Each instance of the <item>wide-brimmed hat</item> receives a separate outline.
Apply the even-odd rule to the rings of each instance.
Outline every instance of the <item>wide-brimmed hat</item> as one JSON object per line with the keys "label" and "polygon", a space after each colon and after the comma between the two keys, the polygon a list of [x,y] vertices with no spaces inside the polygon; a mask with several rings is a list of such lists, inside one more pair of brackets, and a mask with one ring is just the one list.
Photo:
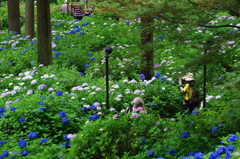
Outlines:
{"label": "wide-brimmed hat", "polygon": [[188,73],[184,76],[181,78],[184,79],[186,81],[190,81],[194,80],[193,75],[193,74],[189,72],[190,73]]}

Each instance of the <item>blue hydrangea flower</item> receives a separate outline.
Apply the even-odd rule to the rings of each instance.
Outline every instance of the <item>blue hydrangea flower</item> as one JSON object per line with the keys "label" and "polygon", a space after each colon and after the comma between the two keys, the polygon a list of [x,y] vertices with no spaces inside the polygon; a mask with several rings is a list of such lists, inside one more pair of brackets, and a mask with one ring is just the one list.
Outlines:
{"label": "blue hydrangea flower", "polygon": [[134,65],[137,65],[139,63],[137,62],[133,62]]}
{"label": "blue hydrangea flower", "polygon": [[212,133],[213,134],[217,132],[218,128],[219,127],[212,127],[211,131]]}
{"label": "blue hydrangea flower", "polygon": [[130,25],[130,21],[126,21],[126,25]]}
{"label": "blue hydrangea flower", "polygon": [[69,135],[67,134],[63,136],[63,139],[67,141],[69,141],[71,139],[67,137]]}
{"label": "blue hydrangea flower", "polygon": [[190,152],[188,155],[188,157],[193,156],[196,154],[194,152]]}
{"label": "blue hydrangea flower", "polygon": [[161,38],[163,38],[163,35],[158,35],[159,40]]}
{"label": "blue hydrangea flower", "polygon": [[81,28],[78,28],[74,31],[79,32],[80,32]]}
{"label": "blue hydrangea flower", "polygon": [[196,152],[194,156],[194,159],[202,159],[203,158],[203,154],[200,152]]}
{"label": "blue hydrangea flower", "polygon": [[55,52],[54,55],[57,56],[61,55],[61,53],[59,52]]}
{"label": "blue hydrangea flower", "polygon": [[145,75],[144,74],[140,74],[139,77],[140,78],[143,80],[145,80]]}
{"label": "blue hydrangea flower", "polygon": [[26,121],[24,117],[20,118],[20,123],[22,123]]}
{"label": "blue hydrangea flower", "polygon": [[238,136],[236,135],[230,135],[228,139],[226,140],[229,142],[233,142],[237,140],[238,138]]}
{"label": "blue hydrangea flower", "polygon": [[92,54],[88,53],[87,55],[86,53],[86,56],[90,56],[91,58]]}
{"label": "blue hydrangea flower", "polygon": [[222,146],[218,148],[217,151],[218,154],[222,154],[226,152],[227,148],[224,146]]}
{"label": "blue hydrangea flower", "polygon": [[99,117],[96,113],[95,115],[88,116],[89,120],[92,121],[96,121]]}
{"label": "blue hydrangea flower", "polygon": [[38,105],[39,104],[40,105],[44,105],[44,102],[43,101],[39,101]]}
{"label": "blue hydrangea flower", "polygon": [[60,117],[62,117],[66,116],[66,113],[63,111],[59,113]]}
{"label": "blue hydrangea flower", "polygon": [[55,39],[61,39],[61,37],[59,36],[55,36]]}
{"label": "blue hydrangea flower", "polygon": [[97,59],[95,57],[90,57],[92,58],[89,60],[94,61]]}
{"label": "blue hydrangea flower", "polygon": [[210,154],[209,159],[216,159],[219,155],[219,153],[218,152],[214,152]]}
{"label": "blue hydrangea flower", "polygon": [[41,145],[43,143],[44,143],[50,140],[47,139],[49,138],[45,138],[41,140],[39,140]]}
{"label": "blue hydrangea flower", "polygon": [[7,109],[3,107],[1,108],[0,109],[0,114],[5,113],[3,112]]}
{"label": "blue hydrangea flower", "polygon": [[9,152],[5,150],[3,154],[6,158],[7,157],[9,156]]}
{"label": "blue hydrangea flower", "polygon": [[4,141],[0,141],[0,147],[4,145],[2,144],[6,143]]}
{"label": "blue hydrangea flower", "polygon": [[161,77],[160,79],[162,84],[163,83],[169,78],[165,77]]}
{"label": "blue hydrangea flower", "polygon": [[96,110],[96,107],[93,105],[89,107],[93,110]]}
{"label": "blue hydrangea flower", "polygon": [[182,138],[188,138],[189,137],[189,133],[187,132],[183,132],[181,135]]}
{"label": "blue hydrangea flower", "polygon": [[153,102],[153,103],[150,104],[151,107],[156,107],[157,105],[157,104]]}
{"label": "blue hydrangea flower", "polygon": [[62,117],[62,123],[67,124],[68,122],[68,118],[64,117],[63,119]]}
{"label": "blue hydrangea flower", "polygon": [[27,141],[25,139],[21,139],[18,143],[19,146],[22,147],[26,147]]}
{"label": "blue hydrangea flower", "polygon": [[147,153],[147,154],[149,157],[153,157],[154,156],[154,152],[156,151],[153,150],[149,150]]}
{"label": "blue hydrangea flower", "polygon": [[233,152],[235,147],[233,146],[235,145],[229,145],[227,149],[228,151]]}
{"label": "blue hydrangea flower", "polygon": [[231,159],[232,154],[231,153],[230,151],[226,151],[226,154],[225,159]]}
{"label": "blue hydrangea flower", "polygon": [[168,150],[168,154],[172,155],[170,156],[175,156],[176,155],[176,151],[173,149],[169,151]]}
{"label": "blue hydrangea flower", "polygon": [[158,73],[155,73],[154,77],[158,79],[160,78],[160,73],[156,72]]}
{"label": "blue hydrangea flower", "polygon": [[75,34],[77,32],[75,30],[71,30],[70,32],[71,34]]}
{"label": "blue hydrangea flower", "polygon": [[88,64],[85,64],[84,68],[86,69],[90,66]]}
{"label": "blue hydrangea flower", "polygon": [[147,141],[145,138],[141,138],[142,144],[145,144]]}
{"label": "blue hydrangea flower", "polygon": [[64,93],[62,91],[56,91],[56,96],[60,96]]}
{"label": "blue hydrangea flower", "polygon": [[37,133],[35,132],[30,132],[28,135],[29,140],[30,139],[35,138],[37,137]]}
{"label": "blue hydrangea flower", "polygon": [[23,150],[21,153],[21,156],[27,156],[28,155],[28,151],[27,150]]}
{"label": "blue hydrangea flower", "polygon": [[83,72],[79,72],[79,75],[82,76],[85,74]]}
{"label": "blue hydrangea flower", "polygon": [[10,111],[15,111],[16,109],[16,107],[10,107]]}

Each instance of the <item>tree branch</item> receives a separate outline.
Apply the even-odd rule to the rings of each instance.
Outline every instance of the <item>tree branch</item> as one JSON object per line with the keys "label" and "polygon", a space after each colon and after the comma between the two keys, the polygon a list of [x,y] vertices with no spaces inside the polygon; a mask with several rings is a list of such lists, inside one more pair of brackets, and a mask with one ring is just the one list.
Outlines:
{"label": "tree branch", "polygon": [[236,10],[229,9],[229,11],[236,15],[238,17],[240,17],[240,12],[234,11]]}
{"label": "tree branch", "polygon": [[[197,26],[199,26],[209,28],[216,28],[225,27],[240,28],[240,26],[230,25],[224,25],[212,26],[197,24]],[[163,16],[159,16],[164,20],[169,21],[174,23],[187,24],[195,24],[193,23],[181,21],[177,21],[167,18]]]}
{"label": "tree branch", "polygon": [[188,2],[191,2],[189,3],[196,5],[200,5],[196,3],[191,1],[192,0],[188,0]]}

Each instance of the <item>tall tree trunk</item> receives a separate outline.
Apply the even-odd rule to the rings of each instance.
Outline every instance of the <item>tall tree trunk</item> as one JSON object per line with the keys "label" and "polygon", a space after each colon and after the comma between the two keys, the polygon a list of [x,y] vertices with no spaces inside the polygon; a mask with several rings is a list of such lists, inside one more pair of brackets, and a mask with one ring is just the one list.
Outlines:
{"label": "tall tree trunk", "polygon": [[15,33],[21,34],[20,18],[19,0],[8,0],[8,32],[17,32]]}
{"label": "tall tree trunk", "polygon": [[141,65],[140,72],[145,75],[146,79],[148,80],[152,78],[153,76],[153,40],[153,29],[152,25],[153,23],[153,19],[151,16],[147,16],[145,17],[141,17],[141,27],[142,25],[141,40],[142,54]]}
{"label": "tall tree trunk", "polygon": [[38,61],[39,63],[44,65],[45,66],[51,65],[52,63],[52,42],[51,44],[52,39],[51,34],[50,15],[50,5],[49,0],[37,0],[37,15],[38,33]]}
{"label": "tall tree trunk", "polygon": [[25,12],[25,34],[26,36],[30,36],[30,39],[33,39],[34,37],[34,1],[32,0],[25,0],[25,9],[26,7]]}

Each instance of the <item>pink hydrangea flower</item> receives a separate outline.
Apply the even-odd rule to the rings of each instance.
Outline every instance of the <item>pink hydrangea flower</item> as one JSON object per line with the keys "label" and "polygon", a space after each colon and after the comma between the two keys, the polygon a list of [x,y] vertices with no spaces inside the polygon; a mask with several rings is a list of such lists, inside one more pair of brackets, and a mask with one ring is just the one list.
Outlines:
{"label": "pink hydrangea flower", "polygon": [[118,114],[114,114],[112,118],[115,119],[119,118],[120,116]]}
{"label": "pink hydrangea flower", "polygon": [[139,107],[134,110],[137,112],[143,111],[143,108],[141,107]]}

